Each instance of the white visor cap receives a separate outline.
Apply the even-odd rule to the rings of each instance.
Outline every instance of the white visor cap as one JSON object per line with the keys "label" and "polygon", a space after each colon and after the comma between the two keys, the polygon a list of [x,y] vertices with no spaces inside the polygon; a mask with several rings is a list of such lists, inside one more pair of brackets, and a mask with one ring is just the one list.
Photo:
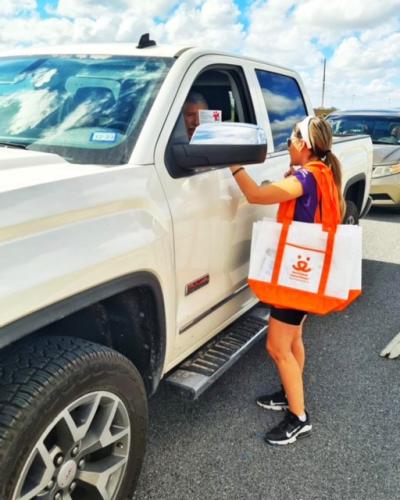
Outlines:
{"label": "white visor cap", "polygon": [[302,137],[305,142],[308,149],[312,149],[312,147],[309,134],[309,123],[313,116],[306,116],[302,121],[298,123],[298,127],[300,131]]}

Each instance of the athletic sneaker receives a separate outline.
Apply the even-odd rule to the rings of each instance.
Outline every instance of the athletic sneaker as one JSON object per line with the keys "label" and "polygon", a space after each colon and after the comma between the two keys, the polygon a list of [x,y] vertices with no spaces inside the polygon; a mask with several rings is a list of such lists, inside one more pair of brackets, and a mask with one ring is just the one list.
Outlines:
{"label": "athletic sneaker", "polygon": [[288,402],[285,394],[283,389],[272,394],[262,396],[257,399],[256,402],[261,408],[277,411],[282,411],[288,409]]}
{"label": "athletic sneaker", "polygon": [[306,421],[302,422],[298,417],[289,411],[288,412],[284,419],[273,429],[265,434],[264,440],[269,444],[274,445],[285,445],[294,443],[299,438],[305,437],[310,435],[312,427],[308,413],[306,411]]}

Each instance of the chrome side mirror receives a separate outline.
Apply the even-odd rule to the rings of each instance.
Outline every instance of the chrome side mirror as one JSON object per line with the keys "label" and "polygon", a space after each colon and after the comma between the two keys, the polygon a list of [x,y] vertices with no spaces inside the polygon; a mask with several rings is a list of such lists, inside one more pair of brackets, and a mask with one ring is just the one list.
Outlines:
{"label": "chrome side mirror", "polygon": [[256,125],[244,123],[218,122],[210,123],[200,124],[196,129],[190,141],[191,145],[232,145],[266,145],[267,142],[264,130],[260,127]]}
{"label": "chrome side mirror", "polygon": [[178,144],[172,145],[171,151],[174,162],[177,167],[192,171],[201,168],[220,168],[225,167],[231,164],[249,164],[264,163],[267,152],[267,143],[265,133],[263,129],[257,125],[242,123],[219,122],[202,124],[197,127],[191,139],[189,144]]}

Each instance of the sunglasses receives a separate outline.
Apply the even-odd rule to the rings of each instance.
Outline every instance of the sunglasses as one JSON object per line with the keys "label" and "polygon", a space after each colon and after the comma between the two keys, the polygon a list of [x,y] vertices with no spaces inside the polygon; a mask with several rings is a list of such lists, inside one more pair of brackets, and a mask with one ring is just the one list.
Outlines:
{"label": "sunglasses", "polygon": [[[287,141],[287,148],[289,149],[293,142],[292,136],[288,138]],[[298,139],[300,139],[296,136],[293,138]]]}

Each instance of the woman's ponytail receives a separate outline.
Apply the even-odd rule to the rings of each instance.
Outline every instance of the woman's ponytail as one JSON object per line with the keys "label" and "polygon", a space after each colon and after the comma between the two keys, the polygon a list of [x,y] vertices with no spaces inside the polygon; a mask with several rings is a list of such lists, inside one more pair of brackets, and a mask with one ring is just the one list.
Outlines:
{"label": "woman's ponytail", "polygon": [[331,168],[335,184],[338,190],[339,195],[340,211],[342,218],[344,217],[346,207],[342,192],[342,171],[340,161],[331,150],[332,144],[332,130],[330,124],[326,121],[318,117],[315,117],[310,120],[309,129],[310,140],[313,151],[325,164]]}
{"label": "woman's ponytail", "polygon": [[338,190],[339,194],[340,212],[343,219],[345,213],[346,207],[345,201],[342,194],[342,173],[340,161],[332,151],[328,150],[325,155],[325,157],[323,160],[325,164],[331,168],[335,184]]}

